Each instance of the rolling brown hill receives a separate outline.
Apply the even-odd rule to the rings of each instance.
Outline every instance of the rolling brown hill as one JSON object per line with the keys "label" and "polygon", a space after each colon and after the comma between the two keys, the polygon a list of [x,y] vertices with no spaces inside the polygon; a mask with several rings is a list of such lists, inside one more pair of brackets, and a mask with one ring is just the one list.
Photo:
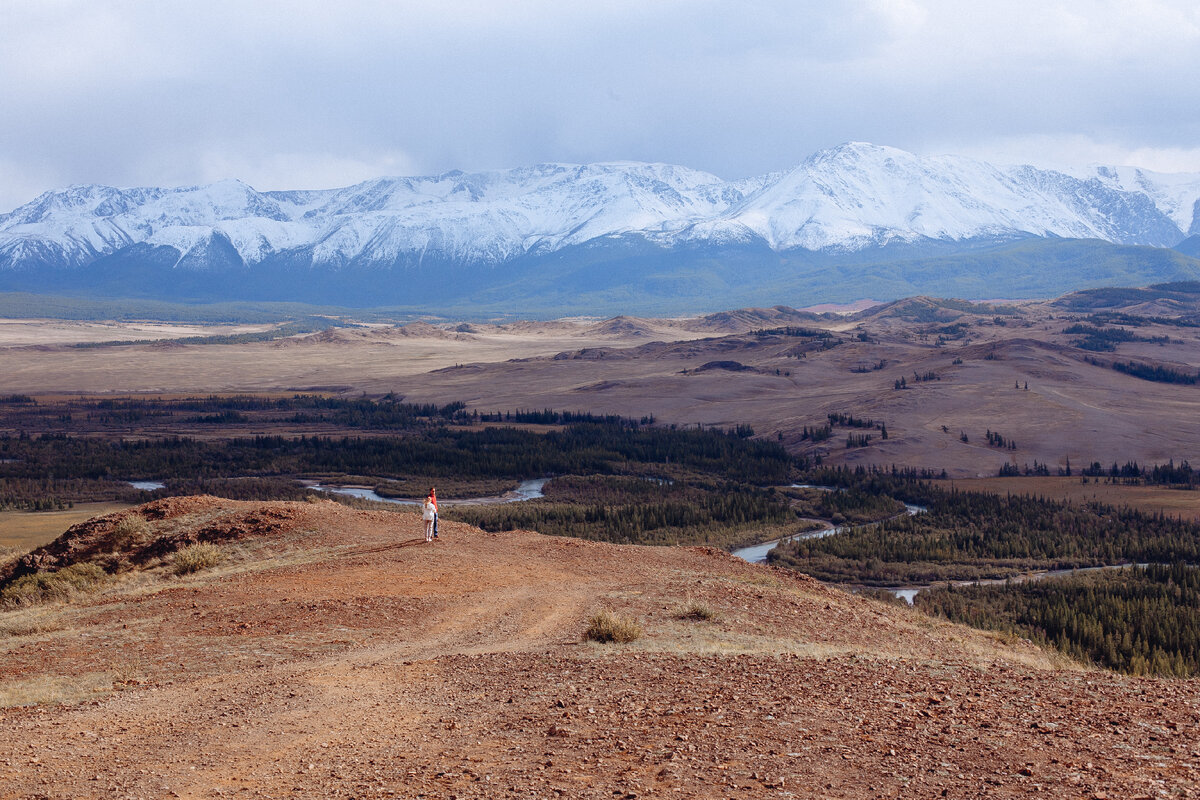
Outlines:
{"label": "rolling brown hill", "polygon": [[[64,605],[38,606],[0,614],[0,725],[0,798],[78,797],[686,797],[914,798],[953,797],[1192,797],[1200,791],[1200,681],[1131,679],[1069,665],[1023,641],[1005,641],[830,588],[788,571],[749,564],[709,549],[615,546],[521,532],[493,534],[445,522],[440,542],[423,544],[414,514],[356,510],[332,503],[254,503],[195,497],[171,498],[75,527],[40,560],[60,566],[80,557],[125,559],[123,577]],[[645,634],[628,645],[583,643],[588,618],[602,608],[640,621]],[[212,569],[177,578],[171,570],[173,548],[197,540],[217,543],[226,558]],[[685,619],[689,603],[716,613],[707,622]]]}
{"label": "rolling brown hill", "polygon": [[[375,323],[265,342],[97,345],[104,336],[117,341],[149,336],[144,324],[74,327],[34,320],[0,326],[0,368],[7,392],[36,395],[92,394],[329,393],[376,396],[396,393],[411,402],[460,403],[482,412],[543,408],[641,417],[652,414],[661,424],[734,426],[745,424],[802,455],[821,456],[826,464],[897,464],[946,472],[954,478],[992,477],[1004,466],[1048,465],[1051,475],[1066,464],[1200,461],[1200,385],[1156,382],[1112,368],[1126,362],[1194,377],[1200,366],[1200,293],[1188,283],[1163,287],[1096,289],[1050,301],[992,305],[925,297],[907,298],[846,316],[816,315],[783,307],[736,310],[697,318],[660,320],[626,317],[489,324],[415,323],[399,328]],[[886,422],[889,438],[876,437],[865,447],[849,447],[845,429],[818,443],[803,439],[803,430],[823,426],[831,412]],[[1120,329],[1111,351],[1097,350],[1078,329]],[[1017,449],[988,447],[986,432],[998,432]],[[702,369],[716,362],[736,362],[746,369]]]}
{"label": "rolling brown hill", "polygon": [[[1081,318],[1065,316],[1055,307],[1040,303],[988,314],[959,301],[912,298],[846,318],[806,324],[789,331],[728,334],[680,341],[564,350],[556,354],[378,381],[374,391],[394,391],[415,401],[445,403],[457,400],[484,411],[532,407],[580,410],[637,417],[652,413],[661,423],[728,427],[747,424],[799,454],[820,455],[827,464],[905,466],[943,470],[957,478],[996,476],[1002,465],[1048,465],[1052,473],[1071,464],[1200,460],[1200,396],[1199,386],[1148,381],[1113,369],[1114,362],[1135,362],[1194,376],[1200,368],[1200,328],[1149,321],[1124,330],[1136,338],[1103,353],[1080,348],[1081,335],[1065,333]],[[847,430],[839,429],[820,444],[803,439],[803,429],[824,426],[828,414],[849,414],[886,423],[890,438],[875,437],[868,447],[847,447]],[[1018,444],[1015,451],[987,446],[988,430]],[[746,368],[735,371],[703,369],[713,362],[735,362]]]}

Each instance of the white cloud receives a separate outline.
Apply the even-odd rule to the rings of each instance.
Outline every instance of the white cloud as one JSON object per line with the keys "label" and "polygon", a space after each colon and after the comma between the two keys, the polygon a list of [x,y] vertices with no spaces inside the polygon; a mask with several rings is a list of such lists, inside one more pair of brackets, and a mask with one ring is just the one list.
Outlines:
{"label": "white cloud", "polygon": [[655,0],[513,0],[343,0],[216,0],[189,4],[151,0],[6,0],[0,3],[0,163],[0,208],[10,208],[64,182],[101,182],[119,185],[199,183],[233,174],[255,186],[296,188],[354,182],[375,174],[509,167],[541,161],[648,160],[681,163],[731,178],[791,167],[814,150],[848,140],[869,140],[922,152],[966,152],[996,160],[1035,160],[1083,154],[1096,161],[1141,159],[1147,166],[1190,165],[1200,134],[1200,6],[1181,0],[1000,0],[983,4],[949,0]]}
{"label": "white cloud", "polygon": [[200,181],[205,183],[218,181],[227,178],[236,178],[261,191],[307,188],[339,188],[382,176],[405,176],[420,173],[417,165],[402,153],[388,152],[362,158],[341,157],[322,153],[274,153],[261,158],[248,158],[241,154],[209,152],[202,157],[200,163]]}
{"label": "white cloud", "polygon": [[928,155],[947,153],[964,155],[999,164],[1030,164],[1041,167],[1068,171],[1098,164],[1116,166],[1137,166],[1153,171],[1170,173],[1177,172],[1200,173],[1200,148],[1132,146],[1096,140],[1087,135],[1040,135],[988,140],[970,143],[947,144],[924,153]]}

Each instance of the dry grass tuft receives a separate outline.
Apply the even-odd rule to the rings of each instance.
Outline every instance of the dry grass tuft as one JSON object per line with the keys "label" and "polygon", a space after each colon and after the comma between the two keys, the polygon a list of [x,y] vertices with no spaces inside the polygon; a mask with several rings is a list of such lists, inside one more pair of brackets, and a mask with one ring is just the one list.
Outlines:
{"label": "dry grass tuft", "polygon": [[63,630],[66,624],[53,612],[48,613],[40,609],[26,609],[6,613],[0,620],[0,639],[11,637],[38,636]]}
{"label": "dry grass tuft", "polygon": [[70,703],[79,702],[111,691],[113,687],[110,675],[106,672],[92,672],[74,675],[44,675],[21,680],[0,683],[0,708],[39,705],[55,703]]}
{"label": "dry grass tuft", "polygon": [[588,627],[584,635],[585,640],[606,643],[614,642],[623,643],[631,642],[641,638],[643,631],[638,621],[620,616],[608,611],[600,611],[591,617]]}
{"label": "dry grass tuft", "polygon": [[716,610],[704,603],[697,601],[691,601],[686,605],[676,610],[674,616],[680,620],[695,621],[714,621],[719,619],[720,615]]}
{"label": "dry grass tuft", "polygon": [[137,514],[130,514],[121,518],[114,527],[111,536],[112,545],[115,550],[123,551],[146,543],[153,535],[149,524],[146,519]]}
{"label": "dry grass tuft", "polygon": [[185,547],[176,553],[173,560],[175,574],[182,576],[213,567],[223,561],[224,555],[220,548],[213,544],[202,542]]}
{"label": "dry grass tuft", "polygon": [[109,580],[108,574],[97,564],[86,562],[74,564],[54,572],[40,572],[30,575],[23,576],[13,581],[0,592],[0,604],[7,607],[28,606],[49,602],[66,600],[77,594],[93,590],[100,584]]}

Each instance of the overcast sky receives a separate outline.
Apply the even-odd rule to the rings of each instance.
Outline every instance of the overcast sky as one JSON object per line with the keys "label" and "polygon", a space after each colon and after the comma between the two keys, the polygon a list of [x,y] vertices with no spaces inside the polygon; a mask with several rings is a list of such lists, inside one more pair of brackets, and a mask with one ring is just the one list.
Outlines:
{"label": "overcast sky", "polygon": [[788,169],[822,148],[853,140],[892,145],[924,155],[956,153],[1007,163],[1063,164],[1124,163],[1165,171],[1200,171],[1200,5],[1194,1],[912,0],[587,0],[275,1],[266,0],[0,0],[0,211],[7,211],[48,189],[93,182],[120,186],[197,184],[235,176],[260,189],[328,188],[379,176],[506,168],[548,161],[640,160],[684,164],[729,179]]}

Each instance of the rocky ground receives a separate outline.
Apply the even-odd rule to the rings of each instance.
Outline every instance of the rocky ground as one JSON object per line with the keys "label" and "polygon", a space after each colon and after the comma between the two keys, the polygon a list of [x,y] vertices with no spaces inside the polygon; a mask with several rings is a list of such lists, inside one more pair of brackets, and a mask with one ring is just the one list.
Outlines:
{"label": "rocky ground", "polygon": [[[585,798],[681,797],[913,798],[917,797],[1200,798],[1200,681],[1132,679],[1068,665],[1022,641],[1011,642],[924,618],[919,612],[855,597],[785,571],[746,564],[715,550],[606,545],[520,532],[493,534],[443,522],[441,541],[425,545],[412,514],[353,510],[333,503],[241,503],[211,498],[176,498],[143,509],[142,549],[123,579],[66,604],[0,613],[0,798],[224,797]],[[645,634],[627,645],[584,643],[588,617],[603,608],[641,621]],[[218,542],[227,558],[213,569],[178,578],[169,571],[171,547],[197,539]],[[685,620],[681,613],[692,602],[717,613],[710,621]],[[105,525],[91,526],[76,551],[91,553]],[[52,558],[69,560],[72,549],[60,544]]]}

